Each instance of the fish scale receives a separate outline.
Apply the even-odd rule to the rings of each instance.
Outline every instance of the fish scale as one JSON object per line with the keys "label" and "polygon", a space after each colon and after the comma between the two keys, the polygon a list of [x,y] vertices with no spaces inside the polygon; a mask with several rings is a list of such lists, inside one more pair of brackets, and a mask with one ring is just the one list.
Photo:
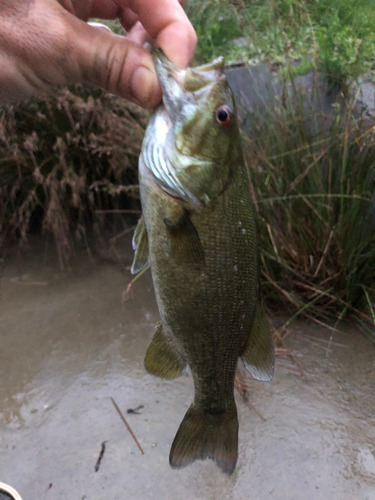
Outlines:
{"label": "fish scale", "polygon": [[[139,164],[139,180],[143,215],[132,242],[136,252],[132,269],[140,271],[149,261],[161,320],[145,356],[145,367],[152,374],[171,379],[181,375],[188,364],[194,379],[194,400],[179,428],[171,448],[170,464],[178,469],[196,460],[210,458],[227,474],[234,472],[238,451],[238,423],[233,391],[238,357],[242,357],[246,367],[254,377],[260,380],[270,380],[273,374],[274,352],[272,337],[266,317],[260,304],[258,258],[252,203],[247,183],[233,96],[223,73],[223,60],[218,60],[199,68],[180,70],[164,59],[157,59],[156,64],[165,104],[156,111],[147,128]],[[161,175],[162,165],[168,165],[171,175]],[[223,127],[218,117],[230,120]]]}

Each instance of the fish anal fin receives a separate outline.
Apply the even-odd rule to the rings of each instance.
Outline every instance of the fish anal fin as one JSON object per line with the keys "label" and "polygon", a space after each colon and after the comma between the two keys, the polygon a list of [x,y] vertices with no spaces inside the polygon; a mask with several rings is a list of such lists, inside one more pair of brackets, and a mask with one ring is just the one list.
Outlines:
{"label": "fish anal fin", "polygon": [[131,274],[137,274],[148,265],[148,238],[146,229],[143,217],[141,217],[138,222],[137,226],[135,230],[132,242],[133,248],[135,251],[133,262],[131,268]]}
{"label": "fish anal fin", "polygon": [[274,345],[273,338],[268,318],[263,307],[260,302],[257,302],[254,320],[247,345],[245,350],[241,356],[241,358],[247,371],[257,380],[262,381],[270,381],[273,376],[275,360]]}
{"label": "fish anal fin", "polygon": [[193,404],[189,409],[179,427],[171,448],[169,460],[172,468],[181,468],[185,467],[196,460],[212,459],[224,473],[231,475],[234,471],[236,465],[238,454],[238,423],[236,407],[234,401],[229,409],[221,413],[215,414],[208,413]]}
{"label": "fish anal fin", "polygon": [[193,264],[204,268],[205,258],[204,250],[201,243],[198,232],[192,221],[188,212],[184,210],[183,214],[177,222],[173,222],[169,219],[165,217],[164,222],[168,232],[170,240],[171,251],[172,255],[177,257],[183,262],[187,264]]}
{"label": "fish anal fin", "polygon": [[147,372],[165,379],[173,379],[179,377],[183,372],[186,367],[186,363],[182,358],[175,347],[170,343],[163,333],[163,328],[161,323],[159,323],[157,330],[146,352],[144,363]]}

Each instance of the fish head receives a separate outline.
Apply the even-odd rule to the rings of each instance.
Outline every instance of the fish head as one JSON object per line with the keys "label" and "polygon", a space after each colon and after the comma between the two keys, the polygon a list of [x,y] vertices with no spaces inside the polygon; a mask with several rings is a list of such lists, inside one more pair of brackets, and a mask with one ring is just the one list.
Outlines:
{"label": "fish head", "polygon": [[240,138],[236,117],[234,97],[224,74],[224,59],[220,57],[208,64],[193,68],[179,69],[160,53],[154,58],[163,96],[163,106],[157,110],[150,125],[149,142],[153,142],[155,148],[159,151],[158,156],[164,164],[156,168],[163,179],[161,185],[166,191],[195,207],[207,205],[224,191],[230,179],[232,170],[241,155]]}

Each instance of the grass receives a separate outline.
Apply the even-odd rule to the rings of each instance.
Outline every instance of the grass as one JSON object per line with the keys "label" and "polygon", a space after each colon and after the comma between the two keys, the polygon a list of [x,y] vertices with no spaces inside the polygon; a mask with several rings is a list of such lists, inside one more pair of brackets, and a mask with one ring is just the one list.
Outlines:
{"label": "grass", "polygon": [[[53,234],[62,269],[68,267],[74,252],[74,241],[86,241],[88,232],[96,229],[98,233],[109,220],[104,215],[96,215],[101,211],[133,207],[134,197],[138,199],[137,174],[137,165],[145,126],[149,115],[136,106],[102,91],[75,86],[70,89],[63,89],[45,100],[34,100],[4,108],[0,116],[1,125],[0,146],[0,249],[13,241],[25,242],[30,232],[41,231]],[[134,207],[139,208],[139,203],[136,199]]]}
{"label": "grass", "polygon": [[347,100],[336,104],[334,112],[328,120],[322,111],[307,109],[305,97],[298,92],[292,97],[286,97],[281,103],[274,101],[272,106],[252,115],[253,130],[251,136],[245,136],[245,151],[249,168],[249,176],[258,222],[265,297],[273,308],[288,309],[291,315],[303,315],[325,323],[331,323],[348,316],[355,317],[370,333],[375,325],[373,308],[375,297],[375,125],[367,117],[353,118],[354,101]]}
{"label": "grass", "polygon": [[227,0],[191,0],[187,6],[187,12],[198,34],[198,45],[195,59],[199,62],[205,62],[214,56],[225,55],[228,61],[238,60],[246,60],[252,63],[269,62],[273,63],[298,58],[316,61],[319,68],[334,85],[343,85],[349,80],[356,79],[375,68],[375,0],[369,0],[287,0],[237,0],[231,2]]}

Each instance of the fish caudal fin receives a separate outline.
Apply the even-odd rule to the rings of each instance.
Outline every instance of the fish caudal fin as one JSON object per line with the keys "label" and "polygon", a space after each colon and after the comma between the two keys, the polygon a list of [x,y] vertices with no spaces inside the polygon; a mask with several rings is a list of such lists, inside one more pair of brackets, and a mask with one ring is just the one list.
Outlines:
{"label": "fish caudal fin", "polygon": [[182,468],[197,460],[212,459],[224,473],[231,475],[235,468],[238,455],[238,426],[237,411],[234,401],[233,404],[226,412],[215,414],[210,414],[192,405],[187,412],[179,428],[172,445],[169,460],[172,468]]}

